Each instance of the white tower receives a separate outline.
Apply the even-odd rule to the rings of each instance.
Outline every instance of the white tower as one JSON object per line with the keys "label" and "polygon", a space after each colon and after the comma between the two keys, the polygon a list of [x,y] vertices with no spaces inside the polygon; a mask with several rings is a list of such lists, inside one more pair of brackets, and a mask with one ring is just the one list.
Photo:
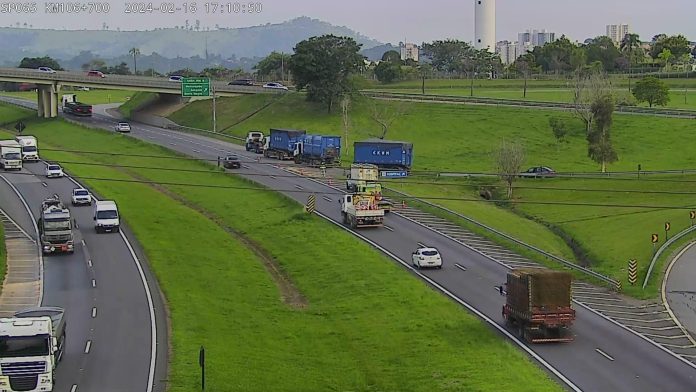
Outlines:
{"label": "white tower", "polygon": [[496,4],[495,0],[474,0],[475,8],[475,38],[474,45],[476,49],[487,49],[491,52],[495,51],[496,39]]}

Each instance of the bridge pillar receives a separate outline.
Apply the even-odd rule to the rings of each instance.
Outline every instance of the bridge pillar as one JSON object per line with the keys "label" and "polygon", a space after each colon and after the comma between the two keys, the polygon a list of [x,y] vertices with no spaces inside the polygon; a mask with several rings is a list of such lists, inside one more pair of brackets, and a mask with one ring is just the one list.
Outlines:
{"label": "bridge pillar", "polygon": [[38,117],[44,117],[44,113],[43,94],[43,89],[39,86],[36,91],[37,93],[37,113]]}
{"label": "bridge pillar", "polygon": [[47,94],[51,94],[50,95],[48,100],[50,105],[50,109],[49,114],[50,118],[54,118],[58,116],[58,93],[60,89],[60,85],[56,84],[53,84]]}

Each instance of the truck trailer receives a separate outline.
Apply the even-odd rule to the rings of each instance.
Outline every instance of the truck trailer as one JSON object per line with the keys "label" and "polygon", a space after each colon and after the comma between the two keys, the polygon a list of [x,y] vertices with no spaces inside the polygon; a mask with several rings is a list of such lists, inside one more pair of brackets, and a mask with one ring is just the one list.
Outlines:
{"label": "truck trailer", "polygon": [[14,392],[25,391],[31,392],[46,391],[52,391],[55,383],[54,371],[61,360],[64,352],[66,333],[66,321],[64,309],[56,307],[37,307],[16,312],[13,317],[0,319],[0,391]]}
{"label": "truck trailer", "polygon": [[70,211],[62,202],[57,194],[44,200],[41,207],[41,215],[37,223],[43,253],[47,254],[61,252],[74,253],[74,240],[72,230],[72,221]]}
{"label": "truck trailer", "polygon": [[0,140],[0,166],[2,166],[5,171],[14,170],[22,170],[22,147],[17,141],[13,140]]}
{"label": "truck trailer", "polygon": [[569,342],[575,339],[569,330],[575,318],[575,311],[571,306],[571,289],[572,277],[571,273],[538,268],[529,268],[527,269],[516,269],[509,272],[507,276],[506,291],[506,303],[503,307],[502,314],[508,326],[516,328],[520,337],[531,343],[560,342]]}
{"label": "truck trailer", "polygon": [[270,158],[274,158],[282,160],[288,160],[295,159],[295,156],[299,153],[298,148],[298,144],[302,136],[306,134],[306,130],[278,129],[271,129],[270,134],[266,141],[266,145],[263,152],[265,157]]}
{"label": "truck trailer", "polygon": [[77,97],[76,94],[66,94],[62,96],[63,109],[63,113],[67,114],[71,114],[77,116],[92,116],[92,105],[82,103],[77,101]]}
{"label": "truck trailer", "polygon": [[306,134],[299,137],[298,148],[298,152],[295,156],[295,163],[307,163],[311,165],[333,165],[340,164],[341,150],[341,136],[330,136]]}
{"label": "truck trailer", "polygon": [[413,144],[408,142],[392,141],[374,138],[359,142],[354,142],[354,163],[363,164],[372,164],[377,166],[382,169],[410,170],[412,166],[413,156]]}

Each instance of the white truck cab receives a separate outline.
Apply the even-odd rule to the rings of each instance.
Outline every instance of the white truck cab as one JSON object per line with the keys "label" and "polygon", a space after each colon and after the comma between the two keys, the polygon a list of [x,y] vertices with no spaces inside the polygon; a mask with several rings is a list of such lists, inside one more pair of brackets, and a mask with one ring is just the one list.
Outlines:
{"label": "white truck cab", "polygon": [[95,230],[97,233],[110,232],[119,232],[120,222],[118,210],[115,201],[96,201],[94,204],[94,211],[93,218],[95,226]]}
{"label": "white truck cab", "polygon": [[2,166],[4,170],[22,170],[22,153],[21,155],[22,147],[18,142],[14,140],[0,140],[0,166]]}
{"label": "white truck cab", "polygon": [[39,161],[38,147],[38,143],[36,137],[28,135],[26,136],[16,136],[15,139],[21,146],[21,153],[23,161]]}

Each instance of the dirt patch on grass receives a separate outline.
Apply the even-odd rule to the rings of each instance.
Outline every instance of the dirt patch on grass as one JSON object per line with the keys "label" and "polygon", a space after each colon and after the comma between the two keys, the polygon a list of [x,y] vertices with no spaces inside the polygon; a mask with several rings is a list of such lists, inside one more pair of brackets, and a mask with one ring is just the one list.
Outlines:
{"label": "dirt patch on grass", "polygon": [[[271,255],[259,244],[244,234],[226,224],[221,218],[198,205],[177,194],[164,186],[156,184],[148,184],[153,188],[160,192],[190,208],[198,212],[215,223],[221,228],[240,241],[257,256],[277,286],[281,294],[281,298],[282,302],[291,307],[297,309],[305,309],[308,305],[308,301],[294,284],[288,275]],[[120,170],[125,173],[141,181],[149,181],[148,179],[137,174],[129,170],[115,167],[116,170]]]}

